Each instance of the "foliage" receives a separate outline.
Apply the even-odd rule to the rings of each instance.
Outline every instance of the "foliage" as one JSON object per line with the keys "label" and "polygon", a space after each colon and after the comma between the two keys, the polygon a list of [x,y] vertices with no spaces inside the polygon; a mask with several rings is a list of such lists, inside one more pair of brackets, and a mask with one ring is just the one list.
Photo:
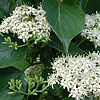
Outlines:
{"label": "foliage", "polygon": [[27,85],[24,80],[25,76],[24,73],[15,68],[11,67],[7,67],[9,68],[1,69],[0,70],[0,78],[1,76],[0,80],[0,84],[3,84],[1,85],[0,86],[0,92],[1,96],[0,94],[0,100],[22,100],[23,96],[22,94],[18,94],[8,95],[8,92],[10,92],[8,83],[11,79],[15,79],[16,81],[16,79],[21,80],[22,84],[23,82],[22,91],[24,91],[25,93],[27,86]]}
{"label": "foliage", "polygon": [[[25,80],[28,86],[28,90],[27,93],[22,91],[22,85],[23,85],[21,80],[16,79],[18,80],[11,79],[9,83],[8,81],[9,87],[9,89],[12,91],[8,92],[9,95],[16,94],[17,93],[22,94],[27,96],[27,100],[28,100],[29,96],[32,95],[38,95],[38,93],[43,93],[44,95],[47,94],[46,88],[47,90],[48,86],[45,84],[48,82],[44,81],[45,80],[41,77],[38,78],[36,75],[34,78],[32,78],[26,77]],[[43,88],[40,88],[41,87]]]}
{"label": "foliage", "polygon": [[[60,85],[56,84],[55,84],[53,88],[49,86],[47,81],[51,73],[52,74],[53,73],[52,69],[52,65],[54,61],[55,58],[60,57],[63,55],[70,54],[73,56],[76,54],[81,55],[85,54],[85,56],[88,52],[99,51],[100,51],[100,47],[95,48],[94,40],[98,42],[97,39],[99,35],[94,39],[94,34],[92,34],[92,41],[88,40],[87,33],[85,38],[81,34],[83,31],[84,26],[88,28],[89,28],[87,23],[86,25],[85,16],[86,14],[90,14],[94,13],[98,11],[97,15],[98,16],[100,9],[100,0],[0,0],[0,85],[0,100],[56,100],[75,100],[74,98],[70,97],[68,97],[69,93],[66,87],[64,90]],[[28,78],[26,74],[24,74],[25,72],[28,68],[32,68],[33,65],[34,69],[36,67],[37,71],[32,72],[31,71],[33,77],[29,77]],[[97,17],[96,18],[96,23],[93,27],[92,25],[95,23],[91,23],[91,29],[93,29],[98,28],[100,24]],[[40,69],[44,69],[41,71],[42,75],[36,76],[35,72],[40,72]],[[94,99],[92,100],[99,100],[99,97],[94,97]],[[24,8],[19,10],[20,5],[22,8],[24,4]],[[88,96],[85,100],[89,100]],[[32,12],[32,11],[36,11],[37,12]],[[31,24],[26,24],[29,23]],[[97,29],[100,30],[99,28]]]}
{"label": "foliage", "polygon": [[[64,51],[67,52],[68,50],[68,49],[70,42],[73,38],[74,37],[80,32],[84,25],[84,13],[80,7],[81,6],[75,6],[77,5],[71,6],[66,3],[68,2],[63,3],[62,1],[62,3],[58,2],[55,0],[44,0],[43,5],[44,10],[48,13],[45,14],[47,15],[47,19],[52,27],[52,28],[63,44]],[[72,22],[73,20],[73,24]],[[52,6],[54,7],[51,7]]]}

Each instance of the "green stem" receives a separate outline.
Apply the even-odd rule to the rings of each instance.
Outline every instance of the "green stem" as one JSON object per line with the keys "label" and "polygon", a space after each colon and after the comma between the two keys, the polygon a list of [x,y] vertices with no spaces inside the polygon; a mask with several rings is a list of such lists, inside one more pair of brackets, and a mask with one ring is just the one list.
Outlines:
{"label": "green stem", "polygon": [[29,96],[28,94],[26,97],[26,100],[28,100]]}
{"label": "green stem", "polygon": [[[34,40],[34,38],[32,38],[28,41],[26,42],[28,43],[21,45],[16,46],[19,48],[27,46],[29,42],[32,42],[30,41]],[[3,44],[12,45],[13,42],[9,43],[2,42]]]}
{"label": "green stem", "polygon": [[81,45],[86,39],[85,37],[84,39],[77,44],[77,46]]}
{"label": "green stem", "polygon": [[30,48],[34,46],[33,45],[36,43],[32,43],[30,46]]}
{"label": "green stem", "polygon": [[39,85],[37,83],[36,90],[37,90]]}
{"label": "green stem", "polygon": [[30,94],[31,95],[33,94],[23,92],[21,91],[16,91],[16,93],[20,93],[21,94],[26,95],[26,100],[28,100]]}
{"label": "green stem", "polygon": [[26,100],[28,100],[30,93],[29,95],[30,89],[30,82],[28,82],[28,92],[26,98]]}
{"label": "green stem", "polygon": [[28,58],[30,63],[32,63],[31,59],[30,56],[31,58],[30,50],[31,48],[29,42],[27,45],[27,52]]}
{"label": "green stem", "polygon": [[14,91],[17,93],[24,94],[22,95],[27,95],[27,93],[20,91]]}
{"label": "green stem", "polygon": [[28,58],[30,58],[30,51],[29,44],[28,42],[27,48]]}
{"label": "green stem", "polygon": [[44,91],[49,87],[47,85],[45,88],[39,91],[36,91],[42,93]]}
{"label": "green stem", "polygon": [[19,48],[27,46],[27,42],[26,44],[20,45],[17,47]]}
{"label": "green stem", "polygon": [[31,42],[34,38],[33,38],[29,40],[29,42],[28,40],[26,44],[20,45],[17,47],[23,47],[28,45],[30,41]]}

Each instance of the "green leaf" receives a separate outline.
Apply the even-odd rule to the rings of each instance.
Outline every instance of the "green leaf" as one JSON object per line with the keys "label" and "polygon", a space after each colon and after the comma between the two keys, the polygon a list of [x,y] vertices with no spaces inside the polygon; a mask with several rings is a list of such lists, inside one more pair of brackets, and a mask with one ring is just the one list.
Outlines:
{"label": "green leaf", "polygon": [[10,67],[9,68],[1,69],[0,70],[0,100],[22,100],[22,99],[24,95],[18,94],[17,93],[12,95],[8,95],[9,90],[10,92],[8,82],[12,79],[16,79],[21,80],[23,84],[22,89],[23,93],[24,91],[25,93],[27,86],[24,80],[24,74],[20,71],[14,68]]}
{"label": "green leaf", "polygon": [[46,81],[48,77],[52,72],[52,70],[47,68],[46,67],[42,73],[42,76]]}
{"label": "green leaf", "polygon": [[85,10],[88,0],[82,0],[82,6],[83,10]]}
{"label": "green leaf", "polygon": [[85,15],[81,8],[79,7],[81,6],[73,6],[66,4],[57,2],[56,0],[44,0],[43,4],[43,8],[46,12],[47,19],[50,24],[51,25],[53,30],[55,33],[59,38],[63,44],[64,51],[67,52],[68,50],[69,45],[71,41],[82,29],[85,23]]}
{"label": "green leaf", "polygon": [[21,70],[21,71],[25,71],[25,70],[30,64],[25,60],[21,60],[23,61],[18,62],[13,65],[11,66],[13,66]]}
{"label": "green leaf", "polygon": [[[49,46],[58,50],[61,52],[65,53],[63,47],[63,45],[59,39],[56,35],[52,33],[52,35],[50,39],[51,39],[50,44],[49,42]],[[85,52],[83,50],[78,47],[78,46],[73,43],[72,42],[69,46],[69,50],[68,50],[70,54],[74,54],[78,53],[83,54]]]}
{"label": "green leaf", "polygon": [[56,49],[61,52],[64,52],[63,45],[59,39],[56,35],[57,34],[51,33],[51,37],[50,40],[52,41],[49,42],[49,46]]}
{"label": "green leaf", "polygon": [[53,59],[55,56],[55,55],[50,47],[48,47],[48,46],[40,50],[40,61],[42,61],[42,63],[46,66],[50,67],[51,65],[51,63]]}
{"label": "green leaf", "polygon": [[83,9],[84,11],[87,4],[88,0],[63,0],[63,4],[64,3],[71,5],[80,5]]}
{"label": "green leaf", "polygon": [[75,100],[73,98],[67,97],[63,99],[61,100]]}
{"label": "green leaf", "polygon": [[63,4],[64,3],[71,5],[79,4],[81,0],[63,0]]}
{"label": "green leaf", "polygon": [[87,6],[86,7],[85,12],[89,14],[95,13],[96,11],[100,12],[100,0],[88,0]]}
{"label": "green leaf", "polygon": [[54,88],[53,90],[51,87],[49,91],[52,95],[57,96],[60,98],[64,97],[63,96],[63,88],[59,86],[61,85],[56,84],[55,83]]}
{"label": "green leaf", "polygon": [[17,5],[21,5],[24,1],[24,3],[28,0],[0,0],[0,18],[4,18],[4,16],[9,16],[9,15],[14,9]]}
{"label": "green leaf", "polygon": [[33,5],[34,3],[34,7],[36,7],[40,5],[40,2],[42,2],[42,0],[29,0],[29,2]]}
{"label": "green leaf", "polygon": [[3,39],[1,37],[0,40],[0,68],[5,68],[11,66],[15,67],[21,70],[26,68],[26,66],[23,67],[25,68],[21,68],[21,66],[16,65],[18,64],[25,59],[26,55],[26,48],[20,48],[17,50],[12,49],[14,48],[9,48],[8,45],[3,45],[2,43]]}
{"label": "green leaf", "polygon": [[45,96],[45,100],[58,100],[60,99],[56,96],[54,96],[49,93]]}
{"label": "green leaf", "polygon": [[69,53],[75,55],[73,54],[79,53],[80,54],[84,54],[84,51],[78,47],[78,46],[73,43],[71,43],[69,47]]}

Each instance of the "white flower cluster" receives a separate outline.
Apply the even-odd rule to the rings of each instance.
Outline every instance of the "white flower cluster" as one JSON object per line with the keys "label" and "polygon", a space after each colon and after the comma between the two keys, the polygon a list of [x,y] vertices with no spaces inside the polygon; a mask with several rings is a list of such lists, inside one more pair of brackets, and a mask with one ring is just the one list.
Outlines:
{"label": "white flower cluster", "polygon": [[92,93],[96,95],[94,96],[99,96],[100,94],[100,53],[98,52],[92,52],[94,53],[90,53],[87,55],[82,55],[84,56],[79,55],[71,56],[73,55],[68,55],[56,58],[53,63],[52,66],[53,64],[52,70],[53,68],[53,74],[51,74],[48,78],[48,84],[53,87],[54,83],[55,85],[56,83],[61,85],[65,90],[66,87],[69,92],[70,92],[69,97],[71,96],[71,97],[76,99],[77,100],[84,99],[85,96],[90,96],[88,95]]}
{"label": "white flower cluster", "polygon": [[81,35],[85,37],[85,38],[90,40],[90,41],[94,43],[96,49],[97,46],[100,46],[100,15],[97,11],[96,14],[94,14],[90,15],[86,14],[86,21],[85,26],[83,30]]}
{"label": "white flower cluster", "polygon": [[40,38],[45,37],[46,40],[50,39],[49,38],[50,32],[50,26],[47,21],[45,17],[45,12],[42,8],[41,6],[36,9],[30,6],[26,5],[21,5],[23,6],[16,7],[14,11],[13,12],[10,17],[8,17],[3,20],[1,25],[0,26],[0,32],[3,33],[9,33],[9,31],[13,33],[18,35],[18,38],[23,40],[23,42],[26,42],[30,37],[37,36],[37,38]]}

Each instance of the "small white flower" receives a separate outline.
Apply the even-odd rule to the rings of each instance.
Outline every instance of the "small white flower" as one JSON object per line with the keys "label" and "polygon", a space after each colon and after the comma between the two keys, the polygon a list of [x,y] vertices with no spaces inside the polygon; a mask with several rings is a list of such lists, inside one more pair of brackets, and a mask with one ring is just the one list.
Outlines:
{"label": "small white flower", "polygon": [[22,39],[23,42],[25,42],[31,37],[34,35],[36,35],[38,39],[39,38],[45,37],[46,40],[49,40],[50,32],[51,29],[50,26],[47,21],[45,17],[45,12],[42,8],[41,6],[36,9],[30,6],[26,5],[21,5],[23,6],[18,7],[17,6],[13,12],[10,17],[4,19],[1,24],[0,27],[0,33],[9,33],[9,31],[15,34],[17,34],[19,39]]}
{"label": "small white flower", "polygon": [[94,43],[96,49],[98,45],[99,47],[100,45],[100,15],[97,11],[96,14],[94,14],[90,15],[86,14],[86,21],[85,26],[83,30],[81,35],[85,37],[85,38],[90,40],[90,41]]}
{"label": "small white flower", "polygon": [[28,34],[27,32],[24,32],[21,34],[20,35],[18,38],[23,40],[24,44],[25,42],[25,41],[29,39],[31,36],[32,38],[32,34]]}
{"label": "small white flower", "polygon": [[58,80],[55,74],[53,74],[49,77],[48,81],[50,86],[51,84],[52,88],[54,88],[53,85],[59,82],[58,81]]}
{"label": "small white flower", "polygon": [[98,52],[92,52],[94,53],[90,53],[87,55],[82,55],[84,56],[79,55],[71,56],[73,55],[68,55],[56,58],[52,64],[53,74],[51,74],[48,78],[48,84],[52,86],[53,88],[53,85],[57,83],[61,85],[64,89],[67,88],[67,90],[71,93],[68,95],[76,99],[77,100],[84,99],[84,97],[91,93],[92,92],[93,92],[95,96],[99,96],[100,94],[100,53]]}

